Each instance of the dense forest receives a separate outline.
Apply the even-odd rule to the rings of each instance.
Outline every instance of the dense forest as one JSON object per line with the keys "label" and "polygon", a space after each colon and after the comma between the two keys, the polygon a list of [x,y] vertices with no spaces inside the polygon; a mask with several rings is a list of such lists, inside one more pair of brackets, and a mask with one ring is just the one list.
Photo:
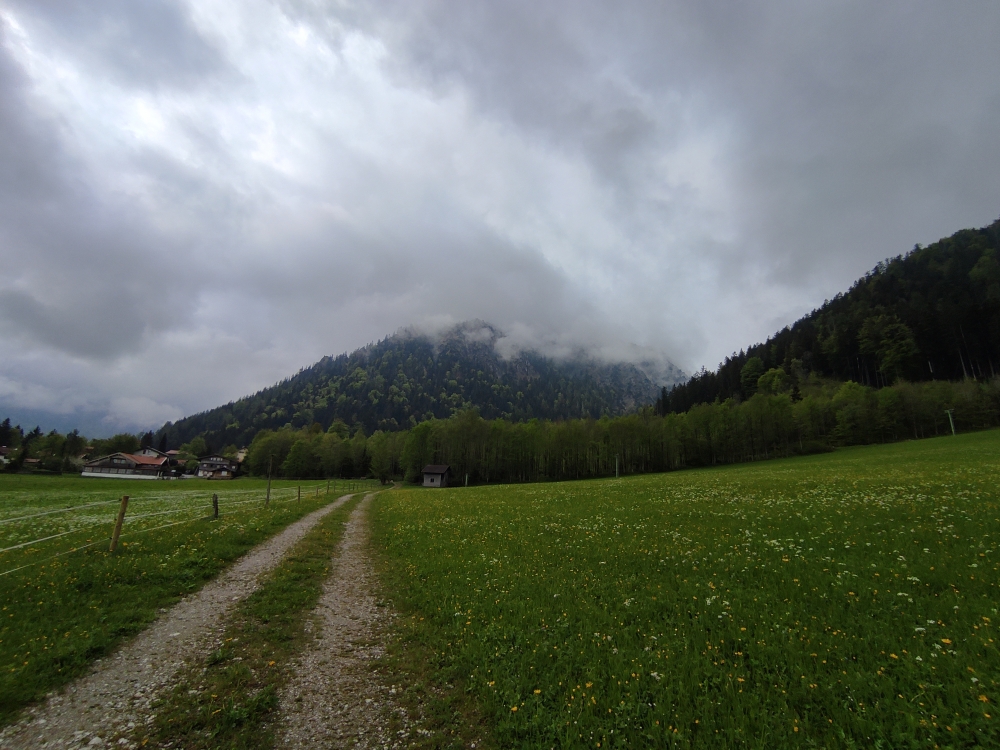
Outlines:
{"label": "dense forest", "polygon": [[508,483],[593,478],[750,461],[826,451],[841,446],[891,442],[1000,426],[1000,380],[911,383],[900,381],[881,390],[849,382],[825,381],[812,374],[801,385],[802,395],[793,399],[789,382],[762,377],[759,392],[743,402],[734,399],[695,406],[686,413],[661,416],[648,407],[633,414],[615,418],[515,422],[483,419],[473,408],[447,419],[426,421],[409,430],[392,433],[378,431],[368,438],[360,428],[352,436],[345,424],[338,422],[325,432],[317,425],[299,430],[262,431],[253,442],[243,468],[250,474],[292,477],[344,477],[372,475],[385,481],[398,475],[417,482],[425,464],[450,464],[454,481],[474,483]]}
{"label": "dense forest", "polygon": [[[584,417],[616,416],[654,402],[658,385],[633,364],[606,364],[583,358],[561,362],[534,352],[522,352],[505,359],[496,348],[503,334],[479,320],[458,326],[437,339],[410,333],[397,334],[348,354],[326,358],[285,381],[235,402],[163,426],[156,436],[173,448],[201,435],[215,449],[227,444],[247,445],[261,429],[298,428],[319,423],[324,429],[338,420],[355,429],[393,431],[414,426],[424,420],[445,418],[475,406],[484,417],[521,421],[536,418],[554,420]],[[675,369],[672,375],[679,380],[684,376]]]}
{"label": "dense forest", "polygon": [[751,397],[755,391],[758,376],[777,367],[793,378],[803,373],[876,387],[890,385],[900,378],[913,382],[993,377],[1000,366],[1000,220],[985,228],[962,230],[927,247],[915,247],[909,254],[883,261],[848,290],[762,343],[727,358],[715,372],[703,370],[685,383],[662,391],[656,407],[661,414],[685,412],[697,404]]}

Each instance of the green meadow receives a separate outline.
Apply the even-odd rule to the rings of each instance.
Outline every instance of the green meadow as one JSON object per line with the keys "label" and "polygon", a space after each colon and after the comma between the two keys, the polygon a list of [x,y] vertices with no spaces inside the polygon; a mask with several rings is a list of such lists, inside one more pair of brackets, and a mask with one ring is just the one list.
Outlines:
{"label": "green meadow", "polygon": [[1000,525],[1000,432],[993,431],[767,462],[609,480],[393,492],[381,496],[374,509],[375,540],[388,589],[401,612],[408,645],[428,655],[427,670],[442,684],[454,685],[477,702],[495,744],[501,747],[991,747],[1000,745],[997,635]]}
{"label": "green meadow", "polygon": [[[0,726],[11,721],[22,707],[86,671],[92,662],[151,623],[159,609],[198,589],[247,550],[336,496],[364,484],[339,481],[326,495],[327,482],[273,482],[270,504],[265,508],[266,481],[242,479],[234,482],[111,480],[0,474]],[[131,496],[117,552],[109,553],[109,543],[122,494]],[[211,494],[219,495],[220,518],[212,520]]]}

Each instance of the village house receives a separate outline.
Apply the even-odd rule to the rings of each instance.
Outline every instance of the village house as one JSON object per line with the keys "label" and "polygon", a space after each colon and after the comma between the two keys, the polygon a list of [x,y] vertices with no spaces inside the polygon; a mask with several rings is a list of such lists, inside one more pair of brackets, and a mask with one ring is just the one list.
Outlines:
{"label": "village house", "polygon": [[236,461],[220,455],[212,455],[201,458],[196,474],[198,478],[219,479],[233,479],[240,465]]}
{"label": "village house", "polygon": [[119,452],[85,462],[81,476],[89,477],[135,479],[159,479],[169,476],[169,460],[164,456],[155,456],[136,454],[128,454]]}
{"label": "village house", "polygon": [[443,487],[447,486],[450,469],[449,465],[428,465],[423,468],[423,487]]}

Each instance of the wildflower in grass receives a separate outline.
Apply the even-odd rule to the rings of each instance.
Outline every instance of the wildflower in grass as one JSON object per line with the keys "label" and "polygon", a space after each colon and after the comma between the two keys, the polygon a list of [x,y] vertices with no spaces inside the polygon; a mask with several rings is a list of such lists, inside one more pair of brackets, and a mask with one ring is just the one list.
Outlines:
{"label": "wildflower in grass", "polygon": [[[913,541],[923,527],[945,528],[933,560],[939,570],[966,566],[970,543],[989,555],[1000,546],[992,489],[1000,475],[989,458],[976,463],[979,496],[956,500],[955,466],[963,466],[962,487],[969,485],[967,457],[933,463],[880,459],[877,466],[843,454],[832,455],[779,475],[769,466],[636,478],[615,484],[590,483],[476,489],[476,494],[388,497],[378,511],[381,537],[409,581],[427,582],[407,589],[414,614],[432,617],[443,602],[466,602],[486,629],[475,641],[438,649],[473,669],[486,665],[515,694],[563,694],[569,673],[606,674],[611,695],[598,696],[594,712],[557,719],[603,744],[659,746],[680,727],[697,726],[692,707],[671,703],[687,689],[710,690],[726,672],[740,697],[761,708],[749,714],[728,701],[707,704],[706,725],[782,735],[796,716],[787,683],[759,677],[771,673],[798,674],[817,710],[851,701],[863,710],[794,726],[822,747],[862,741],[874,728],[887,733],[915,726],[944,700],[969,722],[952,728],[965,741],[988,726],[985,706],[948,661],[954,639],[928,638],[935,626],[959,633],[978,624],[974,635],[986,642],[998,576],[980,565],[975,578],[952,587],[931,569]],[[617,722],[644,703],[655,711],[671,704],[676,716],[643,725],[663,734],[650,739]],[[554,712],[593,705],[590,684],[552,706],[536,700],[529,713],[545,727]],[[549,746],[559,741],[530,741],[517,720],[498,739],[500,746]],[[973,686],[985,689],[1000,676],[986,659]],[[563,623],[568,619],[594,635],[577,641]],[[474,689],[492,706],[496,688],[480,683]],[[916,687],[914,678],[925,671],[938,687]],[[918,695],[919,699],[884,702],[884,694]],[[552,549],[540,544],[544,531],[558,533]],[[744,626],[718,619],[719,612],[748,621]],[[911,599],[924,624],[905,613]],[[988,439],[994,455],[1000,446],[1000,431]],[[575,591],[571,602],[553,592]],[[744,662],[756,679],[742,677]],[[843,593],[854,603],[833,603]],[[893,668],[880,660],[905,662]],[[525,666],[524,655],[540,658]]]}

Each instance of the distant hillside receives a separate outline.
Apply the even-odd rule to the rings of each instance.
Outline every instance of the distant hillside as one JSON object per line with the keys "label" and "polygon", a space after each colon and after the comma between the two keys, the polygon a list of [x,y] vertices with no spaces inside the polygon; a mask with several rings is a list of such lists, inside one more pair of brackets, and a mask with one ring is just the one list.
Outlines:
{"label": "distant hillside", "polygon": [[671,365],[657,368],[658,383],[635,365],[626,363],[607,364],[582,357],[566,361],[553,360],[534,352],[522,352],[506,360],[496,348],[503,335],[490,325],[477,321],[460,325],[436,339],[409,332],[400,333],[348,354],[325,358],[291,378],[238,401],[163,426],[156,438],[166,435],[168,446],[175,447],[201,434],[215,450],[227,445],[248,445],[258,430],[285,426],[302,427],[317,422],[325,429],[335,420],[364,427],[367,432],[405,428],[432,417],[444,418],[469,407],[477,407],[484,419],[501,418],[517,421],[540,418],[553,420],[623,414],[654,401],[662,384],[670,385],[686,376]]}
{"label": "distant hillside", "polygon": [[1000,371],[1000,220],[985,228],[962,230],[927,247],[915,247],[910,253],[882,262],[848,290],[765,341],[726,359],[715,372],[703,371],[661,396],[658,405],[663,412],[686,412],[692,405],[751,395],[757,382],[748,370],[782,368],[790,377],[802,372],[879,387],[901,378],[913,381],[992,377]]}

